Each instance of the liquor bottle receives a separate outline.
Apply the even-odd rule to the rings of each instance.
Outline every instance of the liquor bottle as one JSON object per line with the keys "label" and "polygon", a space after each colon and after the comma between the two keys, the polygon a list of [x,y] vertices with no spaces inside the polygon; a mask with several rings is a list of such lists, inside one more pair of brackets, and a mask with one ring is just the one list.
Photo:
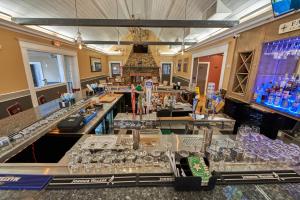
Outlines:
{"label": "liquor bottle", "polygon": [[255,93],[255,101],[258,103],[262,103],[264,91],[263,90],[263,85],[264,87],[263,83],[261,88],[258,87]]}
{"label": "liquor bottle", "polygon": [[287,81],[288,83],[289,77],[287,73],[286,73],[284,78],[282,79],[280,83],[280,87],[285,88]]}
{"label": "liquor bottle", "polygon": [[274,106],[280,106],[282,101],[282,90],[279,90],[275,92]]}
{"label": "liquor bottle", "polygon": [[284,91],[283,90],[282,100],[281,107],[286,109],[287,108],[289,107],[289,101],[288,101],[290,96],[288,92]]}
{"label": "liquor bottle", "polygon": [[267,104],[272,105],[273,105],[275,97],[275,94],[272,90],[268,96]]}
{"label": "liquor bottle", "polygon": [[261,103],[265,102],[266,100],[267,102],[268,95],[266,91],[266,85],[263,83],[261,87],[261,93],[260,91],[261,95]]}
{"label": "liquor bottle", "polygon": [[293,112],[300,114],[300,93],[298,93],[295,98],[292,102],[292,104],[290,110]]}
{"label": "liquor bottle", "polygon": [[256,101],[258,97],[259,93],[258,95],[260,89],[261,88],[257,87],[253,95],[253,100]]}

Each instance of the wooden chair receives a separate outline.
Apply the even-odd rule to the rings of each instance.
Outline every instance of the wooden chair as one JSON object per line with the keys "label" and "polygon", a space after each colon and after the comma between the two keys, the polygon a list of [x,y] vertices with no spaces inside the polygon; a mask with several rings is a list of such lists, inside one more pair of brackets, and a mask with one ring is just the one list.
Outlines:
{"label": "wooden chair", "polygon": [[39,96],[38,99],[39,105],[45,104],[47,102],[45,96],[43,95]]}
{"label": "wooden chair", "polygon": [[16,113],[22,112],[22,108],[20,104],[17,102],[16,103],[10,106],[6,109],[8,113],[10,116],[13,115],[18,114]]}

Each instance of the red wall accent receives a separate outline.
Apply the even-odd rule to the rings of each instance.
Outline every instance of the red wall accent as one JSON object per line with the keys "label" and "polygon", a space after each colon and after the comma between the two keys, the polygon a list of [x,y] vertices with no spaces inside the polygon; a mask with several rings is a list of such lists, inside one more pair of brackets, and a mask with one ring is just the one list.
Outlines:
{"label": "red wall accent", "polygon": [[216,87],[215,90],[216,90],[220,89],[218,88],[220,80],[221,73],[222,67],[223,58],[223,54],[217,54],[215,55],[206,56],[202,57],[199,57],[199,62],[208,62],[210,63],[210,67],[208,77],[208,82],[214,82]]}

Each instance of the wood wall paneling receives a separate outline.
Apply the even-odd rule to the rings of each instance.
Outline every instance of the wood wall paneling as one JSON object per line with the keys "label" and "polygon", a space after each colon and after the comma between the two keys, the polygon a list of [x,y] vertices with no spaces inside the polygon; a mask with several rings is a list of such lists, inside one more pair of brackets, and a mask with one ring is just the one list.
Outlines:
{"label": "wood wall paneling", "polygon": [[[228,91],[227,95],[232,98],[239,100],[243,102],[250,103],[253,93],[253,88],[255,84],[256,78],[262,50],[262,46],[264,42],[272,41],[300,35],[300,30],[283,34],[278,34],[278,29],[280,24],[299,18],[299,13],[295,13],[295,14],[282,18],[256,28],[240,33],[240,37],[236,38],[236,45],[233,57],[233,63],[230,75],[230,80],[228,86]],[[237,65],[238,55],[239,52],[244,52],[246,51],[255,51],[255,54],[253,58],[253,63],[249,78],[248,84],[247,91],[245,95],[239,95],[232,92],[234,77]]]}

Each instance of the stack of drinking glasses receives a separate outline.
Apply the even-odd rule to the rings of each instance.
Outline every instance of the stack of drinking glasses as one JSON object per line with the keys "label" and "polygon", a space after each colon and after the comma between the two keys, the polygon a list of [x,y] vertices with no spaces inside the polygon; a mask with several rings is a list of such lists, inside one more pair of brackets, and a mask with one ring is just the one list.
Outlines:
{"label": "stack of drinking glasses", "polygon": [[127,147],[117,143],[113,149],[97,149],[99,150],[83,149],[82,146],[84,146],[80,143],[73,149],[67,153],[69,158],[68,169],[71,174],[83,174],[106,173],[128,173],[137,170],[138,172],[141,167],[146,170],[150,167],[153,168],[153,167],[164,168],[166,169],[170,167],[168,159],[162,151],[155,150],[151,152],[148,152],[142,149],[136,150]]}
{"label": "stack of drinking glasses", "polygon": [[250,159],[254,162],[259,162],[265,164],[273,169],[283,169],[289,166],[294,166],[300,163],[300,147],[295,144],[287,144],[282,141],[278,139],[274,140],[270,139],[262,134],[261,135],[258,127],[241,126],[238,131],[236,140],[238,145],[244,150],[244,159],[249,161]]}
{"label": "stack of drinking glasses", "polygon": [[268,170],[285,169],[288,167],[293,167],[299,165],[300,161],[300,147],[295,144],[287,144],[280,140],[279,139],[273,140],[261,134],[260,133],[260,129],[258,127],[242,126],[238,128],[238,132],[236,136],[236,140],[227,139],[224,141],[215,141],[205,150],[208,154],[210,162],[210,169],[218,171],[227,171],[232,169],[231,167],[227,167],[233,164],[245,164],[243,165],[233,165],[236,166],[242,166],[241,169],[250,170],[260,169],[264,170]]}

